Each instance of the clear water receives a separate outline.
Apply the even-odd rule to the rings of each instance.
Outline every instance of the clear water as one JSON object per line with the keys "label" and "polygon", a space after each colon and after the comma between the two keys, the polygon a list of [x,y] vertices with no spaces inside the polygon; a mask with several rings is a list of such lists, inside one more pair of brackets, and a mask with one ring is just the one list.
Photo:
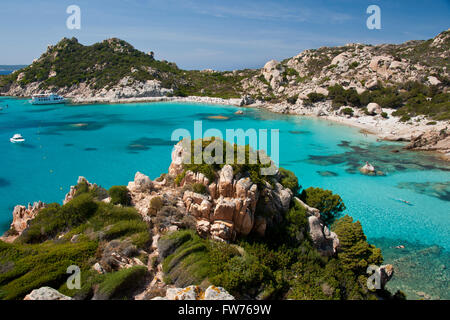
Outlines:
{"label": "clear water", "polygon": [[[318,119],[279,115],[260,110],[244,109],[244,115],[235,115],[236,107],[170,103],[134,104],[118,105],[32,106],[27,101],[2,97],[0,103],[0,151],[0,232],[6,231],[11,221],[11,213],[15,205],[41,200],[45,202],[61,202],[70,185],[75,184],[78,176],[85,176],[88,180],[108,188],[113,185],[126,184],[133,178],[136,171],[140,171],[154,178],[167,171],[174,142],[170,140],[172,131],[177,128],[185,128],[193,132],[194,120],[203,120],[203,129],[216,128],[225,133],[225,129],[280,129],[280,165],[294,171],[303,187],[315,186],[329,189],[341,195],[347,207],[346,213],[360,221],[369,239],[388,253],[385,260],[395,264],[397,260],[435,246],[439,249],[437,255],[426,254],[418,265],[424,277],[401,278],[393,288],[401,288],[415,298],[415,291],[425,291],[434,298],[450,298],[448,293],[450,236],[450,165],[428,154],[402,151],[402,144],[377,141],[375,137],[362,134],[357,129]],[[372,177],[361,175],[356,169],[369,161],[387,176]],[[27,139],[23,145],[10,144],[9,139],[15,133],[20,133]],[[440,261],[438,268],[431,268],[431,263],[425,263],[427,258]],[[214,115],[222,115],[230,118],[226,120],[209,119]],[[391,248],[399,244],[407,245],[407,251]],[[441,280],[430,284],[430,272]],[[398,199],[410,201],[410,206]]]}

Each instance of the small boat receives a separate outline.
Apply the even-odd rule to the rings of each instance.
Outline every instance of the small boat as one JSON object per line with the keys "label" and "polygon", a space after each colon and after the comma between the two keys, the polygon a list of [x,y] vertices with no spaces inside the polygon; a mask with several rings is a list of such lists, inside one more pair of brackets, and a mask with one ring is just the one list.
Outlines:
{"label": "small boat", "polygon": [[11,139],[10,137],[10,142],[15,143],[21,143],[25,141],[25,140],[22,136],[21,134],[14,134],[14,135]]}
{"label": "small boat", "polygon": [[56,94],[50,93],[52,94],[41,94],[33,95],[31,100],[30,103],[34,105],[38,105],[55,104],[61,104],[66,102],[67,100],[63,97]]}

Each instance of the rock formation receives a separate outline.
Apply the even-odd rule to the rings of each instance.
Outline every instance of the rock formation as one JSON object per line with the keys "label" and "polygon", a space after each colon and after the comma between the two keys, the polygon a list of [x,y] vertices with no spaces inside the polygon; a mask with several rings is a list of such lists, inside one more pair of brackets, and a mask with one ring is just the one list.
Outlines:
{"label": "rock formation", "polygon": [[89,189],[91,190],[95,188],[100,192],[97,193],[100,198],[99,199],[99,200],[103,200],[107,198],[108,197],[107,192],[106,190],[98,186],[97,184],[93,183],[93,184],[88,181],[85,177],[80,176],[77,181],[77,185],[73,186],[70,186],[70,188],[69,192],[65,195],[65,199],[63,200],[63,204],[65,204],[69,202],[69,201],[73,199],[78,189],[81,184],[86,184]]}
{"label": "rock formation", "polygon": [[428,151],[435,151],[439,150],[449,155],[450,153],[450,132],[447,128],[442,130],[438,131],[433,130],[428,132],[423,133],[417,136],[412,138],[410,143],[404,148],[409,149]]}
{"label": "rock formation", "polygon": [[[208,191],[207,195],[199,194],[188,190],[184,192],[183,199],[187,212],[197,218],[197,230],[200,235],[210,235],[213,239],[225,241],[232,240],[238,235],[248,235],[253,229],[263,236],[268,221],[264,221],[256,215],[257,208],[271,216],[277,216],[288,210],[293,195],[291,190],[283,187],[280,183],[276,182],[273,188],[268,182],[261,191],[249,177],[234,176],[232,165],[226,165],[218,172],[218,176],[214,181],[210,181],[203,174],[186,171],[184,177],[180,183],[181,187],[191,184],[198,183],[203,184]],[[169,168],[169,174],[174,178],[181,174],[184,170],[182,163],[186,153],[182,146],[184,142],[180,141],[174,148],[172,155],[172,162]],[[267,199],[263,204],[258,201],[262,198]]]}
{"label": "rock formation", "polygon": [[325,225],[321,219],[320,211],[318,209],[311,207],[306,204],[301,200],[295,196],[295,201],[305,208],[308,216],[308,231],[315,247],[322,255],[327,256],[332,256],[336,254],[339,247],[339,239],[336,233],[330,231],[328,227]]}
{"label": "rock formation", "polygon": [[[35,218],[38,213],[44,208],[46,207],[46,204],[40,201],[32,203],[34,205],[28,204],[28,207],[20,205],[15,206],[13,213],[13,220],[11,224],[11,230],[13,230],[14,234],[12,237],[15,238],[21,235],[22,233],[28,226],[29,221]],[[14,239],[9,239],[12,240]]]}
{"label": "rock formation", "polygon": [[31,293],[26,296],[25,296],[24,300],[72,300],[72,298],[64,295],[62,294],[58,291],[52,288],[48,287],[41,287],[41,288],[33,290]]}
{"label": "rock formation", "polygon": [[371,175],[375,175],[376,173],[374,166],[370,164],[367,160],[364,166],[360,168],[360,172],[364,174]]}
{"label": "rock formation", "polygon": [[235,300],[235,298],[227,292],[224,288],[211,285],[206,290],[202,290],[199,286],[189,286],[185,288],[167,288],[165,297],[156,297],[151,300]]}

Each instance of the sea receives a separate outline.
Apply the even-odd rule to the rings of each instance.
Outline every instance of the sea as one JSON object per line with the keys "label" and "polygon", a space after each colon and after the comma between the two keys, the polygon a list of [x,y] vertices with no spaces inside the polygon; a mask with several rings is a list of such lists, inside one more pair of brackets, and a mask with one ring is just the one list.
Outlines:
{"label": "sea", "polygon": [[[56,202],[61,203],[70,186],[75,184],[79,175],[106,188],[116,185],[126,185],[138,170],[154,179],[167,171],[171,161],[171,152],[176,140],[171,140],[175,129],[184,129],[194,135],[194,122],[201,123],[203,133],[209,129],[216,129],[226,137],[226,129],[267,130],[267,154],[276,156],[276,148],[271,146],[271,138],[277,136],[279,165],[294,172],[303,188],[313,186],[331,190],[341,196],[347,208],[344,213],[361,222],[369,242],[381,248],[386,262],[395,265],[395,275],[388,285],[390,291],[402,290],[411,299],[450,299],[449,283],[450,275],[450,164],[433,154],[403,150],[404,143],[380,141],[374,136],[361,133],[359,129],[316,118],[276,114],[253,108],[186,103],[150,103],[71,105],[31,105],[27,99],[0,97],[0,233],[9,229],[15,204],[25,205],[40,200],[47,203]],[[367,161],[385,174],[381,176],[369,176],[361,174],[358,169]],[[8,140],[16,133],[22,134],[27,141],[22,144],[13,144]],[[241,109],[243,114],[234,114]]]}

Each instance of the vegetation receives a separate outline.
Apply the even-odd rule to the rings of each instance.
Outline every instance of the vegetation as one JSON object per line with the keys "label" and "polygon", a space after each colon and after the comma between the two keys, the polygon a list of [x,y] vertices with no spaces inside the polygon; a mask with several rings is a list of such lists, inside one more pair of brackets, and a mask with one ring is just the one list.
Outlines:
{"label": "vegetation", "polygon": [[[44,286],[48,286],[60,289],[62,293],[72,296],[78,294],[80,298],[89,297],[92,293],[92,285],[106,282],[100,286],[109,297],[117,298],[120,292],[126,292],[127,286],[133,283],[130,279],[136,276],[142,276],[142,271],[136,270],[124,272],[116,276],[112,273],[105,275],[101,275],[91,272],[92,264],[101,250],[102,244],[110,240],[129,241],[139,249],[147,248],[151,235],[147,225],[135,209],[128,207],[120,207],[97,201],[92,195],[92,190],[79,188],[75,198],[63,206],[52,204],[40,212],[35,219],[31,220],[28,228],[11,244],[0,241],[0,299],[20,299],[34,289]],[[72,265],[79,266],[86,281],[81,290],[69,290],[65,284],[68,276],[66,268]],[[122,278],[123,285],[120,284]]]}
{"label": "vegetation", "polygon": [[[379,251],[365,242],[361,229],[357,228],[358,224],[346,226],[349,222],[345,219],[343,223],[337,224],[337,229],[343,236],[345,244],[337,258],[322,257],[313,247],[307,233],[307,221],[305,209],[296,203],[286,215],[283,224],[272,227],[264,238],[247,237],[239,241],[238,246],[202,239],[193,231],[180,231],[163,237],[165,258],[162,266],[167,278],[164,280],[177,286],[185,286],[196,284],[221,286],[238,298],[257,297],[263,299],[278,299],[282,298],[299,299],[374,299],[377,297],[365,287],[367,278],[363,264],[358,259],[363,258],[366,263],[381,263]],[[345,228],[345,234],[341,233],[341,228]],[[358,250],[361,246],[365,250]]]}
{"label": "vegetation", "polygon": [[352,108],[347,107],[347,108],[342,109],[341,112],[345,115],[353,116],[354,112]]}
{"label": "vegetation", "polygon": [[205,185],[201,183],[196,183],[192,185],[192,188],[194,192],[201,194],[207,194],[207,189]]}
{"label": "vegetation", "polygon": [[130,84],[135,81],[160,80],[163,88],[174,89],[174,95],[181,96],[193,95],[232,98],[240,97],[242,91],[241,80],[257,73],[252,70],[242,70],[238,73],[228,72],[208,72],[194,70],[190,71],[181,70],[173,63],[155,60],[153,56],[137,50],[125,41],[114,38],[97,43],[90,46],[83,46],[74,38],[69,39],[65,38],[52,47],[31,65],[9,75],[0,77],[0,87],[7,87],[18,79],[19,74],[23,73],[18,83],[23,86],[34,82],[41,82],[40,89],[52,89],[67,88],[85,83],[90,88],[96,90],[104,88],[108,89],[118,84],[123,79],[128,77]]}
{"label": "vegetation", "polygon": [[[378,84],[377,89],[358,94],[355,89],[349,89],[345,90],[342,86],[337,84],[333,86],[328,87],[328,99],[332,99],[332,105],[336,108],[345,105],[359,108],[364,107],[371,102],[376,102],[383,108],[391,108],[397,110],[392,115],[397,116],[404,117],[402,121],[408,121],[412,116],[423,115],[439,120],[446,120],[450,119],[450,93],[446,93],[434,86],[427,86],[418,82],[408,82],[389,87],[383,87],[381,83]],[[387,114],[381,116],[387,117]]]}
{"label": "vegetation", "polygon": [[280,183],[286,188],[289,188],[293,193],[295,195],[299,192],[300,188],[301,188],[299,184],[298,179],[295,174],[291,171],[288,170],[281,167],[280,166],[279,171],[279,172],[281,179]]}
{"label": "vegetation", "polygon": [[[190,163],[184,165],[184,171],[174,180],[178,184],[181,182],[185,175],[186,171],[190,170],[194,172],[199,172],[204,174],[210,181],[214,180],[218,171],[226,164],[229,157],[232,161],[229,164],[233,167],[233,171],[235,175],[239,173],[244,177],[248,177],[255,183],[262,187],[267,182],[271,183],[273,176],[261,174],[261,169],[270,167],[270,163],[265,164],[261,162],[260,155],[251,149],[249,145],[241,146],[234,144],[232,145],[225,141],[217,138],[212,137],[211,140],[199,140],[201,143],[201,150],[199,150],[198,154],[209,154],[216,160],[211,164],[206,163],[202,156],[201,161],[196,161],[194,152],[195,148],[195,141],[191,141],[191,148]],[[228,149],[233,151],[232,155],[227,155]],[[221,155],[216,153],[217,150],[221,150]],[[239,155],[243,155],[242,159],[239,159]],[[256,160],[254,164],[252,160]]]}
{"label": "vegetation", "polygon": [[135,266],[127,269],[123,269],[113,273],[106,274],[103,281],[100,283],[96,297],[97,300],[117,299],[122,299],[127,297],[130,292],[142,283],[143,278],[147,275],[147,266]]}
{"label": "vegetation", "polygon": [[326,190],[319,188],[315,188],[311,187],[302,191],[300,198],[307,204],[312,207],[317,208],[321,213],[321,218],[326,224],[331,225],[334,221],[346,208],[340,196],[332,193],[330,190]]}
{"label": "vegetation", "polygon": [[364,273],[369,265],[381,265],[383,261],[381,253],[381,250],[367,243],[366,238],[363,232],[362,227],[359,221],[353,222],[352,218],[347,215],[336,221],[336,222],[333,226],[333,231],[338,235],[340,242],[340,247],[339,260],[341,261],[344,268],[357,273]]}
{"label": "vegetation", "polygon": [[111,203],[115,204],[128,205],[130,201],[129,196],[128,190],[126,186],[112,186],[109,190],[108,192],[111,198]]}

